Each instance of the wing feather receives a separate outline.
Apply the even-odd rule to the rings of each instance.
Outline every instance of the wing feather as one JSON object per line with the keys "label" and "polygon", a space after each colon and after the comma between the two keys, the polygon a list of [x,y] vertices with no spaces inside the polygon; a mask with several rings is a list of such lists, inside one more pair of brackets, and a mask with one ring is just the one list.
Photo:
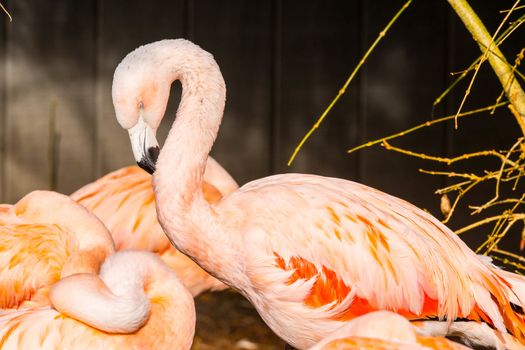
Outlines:
{"label": "wing feather", "polygon": [[[396,311],[410,318],[431,317],[445,318],[451,321],[458,317],[469,317],[470,313],[486,314],[494,326],[501,330],[505,329],[502,314],[511,313],[509,303],[510,288],[501,282],[493,268],[489,268],[450,230],[429,214],[407,202],[361,184],[339,179],[299,174],[284,174],[270,177],[250,183],[231,195],[223,206],[233,220],[241,221],[236,212],[242,212],[246,229],[244,240],[248,246],[247,269],[253,284],[265,290],[284,285],[292,290],[298,280],[313,281],[311,290],[304,303],[312,308],[329,305],[332,317],[339,319],[354,317],[366,311],[386,309]],[[259,277],[274,271],[294,271],[291,275],[283,274],[269,282]]]}
{"label": "wing feather", "polygon": [[24,302],[33,298],[35,293],[41,289],[52,284],[60,279],[63,266],[76,247],[76,243],[70,232],[56,225],[30,224],[2,224],[0,228],[0,302],[1,308],[9,308],[18,307]]}

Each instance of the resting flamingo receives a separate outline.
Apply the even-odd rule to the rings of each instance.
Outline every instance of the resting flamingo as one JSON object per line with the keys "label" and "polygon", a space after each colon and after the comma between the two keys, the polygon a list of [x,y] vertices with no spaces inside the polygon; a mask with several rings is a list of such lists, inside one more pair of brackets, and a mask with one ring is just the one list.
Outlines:
{"label": "resting flamingo", "polygon": [[[135,159],[143,167],[154,174],[153,181],[159,222],[172,243],[210,273],[245,296],[254,306],[273,331],[292,346],[301,349],[309,348],[349,320],[374,310],[392,310],[410,319],[436,319],[448,325],[458,318],[485,322],[501,332],[510,332],[521,342],[525,341],[523,307],[525,296],[525,281],[517,275],[504,275],[496,268],[485,263],[452,232],[434,217],[407,202],[372,188],[347,180],[304,174],[275,175],[250,182],[215,204],[204,201],[202,190],[202,179],[208,155],[216,137],[222,117],[225,101],[225,84],[219,68],[211,55],[187,40],[164,40],[137,48],[126,56],[115,71],[112,90],[116,116],[121,126],[128,130]],[[155,133],[164,115],[171,85],[174,80],[181,80],[183,91],[176,118],[160,153]],[[487,337],[475,340],[482,344],[491,340]],[[419,332],[433,332],[430,325]]]}
{"label": "resting flamingo", "polygon": [[106,259],[100,270],[100,275],[92,274],[78,274],[67,277],[56,283],[51,290],[50,299],[56,310],[49,306],[27,308],[18,310],[4,310],[0,315],[0,349],[30,350],[39,349],[87,349],[91,350],[116,349],[190,349],[193,340],[195,321],[195,310],[192,296],[184,287],[173,272],[155,255],[148,252],[132,251],[116,252]]}
{"label": "resting flamingo", "polygon": [[[87,208],[99,217],[112,234],[117,250],[130,249],[148,250],[159,254],[165,263],[176,272],[178,276],[191,293],[195,296],[206,290],[222,290],[226,288],[224,284],[211,276],[202,269],[189,258],[177,251],[167,238],[157,220],[151,177],[148,173],[136,166],[119,169],[104,176],[96,181],[81,188],[71,195],[73,199]],[[210,157],[208,161],[204,177],[203,188],[204,198],[211,203],[219,201],[223,196],[237,189],[238,185],[220,164]]]}
{"label": "resting flamingo", "polygon": [[101,264],[108,255],[114,252],[114,245],[109,232],[97,218],[83,207],[66,196],[55,192],[45,191],[35,191],[26,195],[14,205],[0,205],[0,308],[14,308],[22,306],[48,304],[47,295],[50,286],[61,278],[77,273],[97,273]]}
{"label": "resting flamingo", "polygon": [[388,311],[374,311],[367,314],[357,317],[332,333],[309,350],[363,350],[367,349],[384,350],[427,350],[431,349],[452,350],[467,350],[469,348],[442,337],[426,337],[418,335],[415,329],[408,320],[398,314]]}

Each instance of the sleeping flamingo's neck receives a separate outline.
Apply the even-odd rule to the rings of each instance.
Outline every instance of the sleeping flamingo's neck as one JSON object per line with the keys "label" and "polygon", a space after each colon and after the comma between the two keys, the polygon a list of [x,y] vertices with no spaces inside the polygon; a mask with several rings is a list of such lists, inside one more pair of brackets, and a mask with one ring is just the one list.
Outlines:
{"label": "sleeping flamingo's neck", "polygon": [[[225,84],[219,69],[212,56],[191,43],[184,41],[170,41],[174,46],[160,66],[170,83],[175,80],[181,80],[183,91],[176,118],[159,156],[156,171],[153,178],[159,220],[169,238],[176,247],[199,261],[202,254],[208,254],[208,246],[215,243],[213,237],[218,229],[210,205],[203,199],[202,188],[202,180],[208,156],[218,131],[225,105]],[[207,228],[205,233],[200,227]]]}
{"label": "sleeping flamingo's neck", "polygon": [[[53,285],[50,295],[51,304],[59,312],[99,330],[110,333],[130,334],[130,338],[141,337],[155,343],[157,338],[167,342],[175,349],[188,349],[193,338],[195,315],[193,298],[176,276],[157,256],[149,252],[131,251],[123,251],[111,255],[103,264],[100,274],[76,274],[62,279]],[[163,332],[167,324],[175,331]]]}

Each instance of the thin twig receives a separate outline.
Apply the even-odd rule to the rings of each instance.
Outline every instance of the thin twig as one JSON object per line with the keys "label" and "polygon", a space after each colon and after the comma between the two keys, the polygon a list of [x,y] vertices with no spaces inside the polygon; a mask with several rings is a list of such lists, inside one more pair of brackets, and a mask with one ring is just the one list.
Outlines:
{"label": "thin twig", "polygon": [[521,5],[523,6],[519,6],[511,9],[503,10],[501,10],[500,13],[504,13],[509,12],[515,10],[517,10],[525,8],[525,5]]}
{"label": "thin twig", "polygon": [[[503,25],[511,14],[516,6],[519,4],[520,0],[517,0],[512,9],[506,15],[498,27],[494,35],[489,40],[487,45],[483,42],[477,40],[483,52],[483,48],[484,52],[483,56],[477,65],[475,66],[474,73],[468,86],[458,109],[457,114],[460,113],[466,100],[470,93],[475,80],[480,68],[484,61],[486,61],[490,55],[498,54],[498,52],[492,52],[492,48],[494,43],[494,39],[497,35],[503,26]],[[456,2],[456,6],[462,4],[464,9],[469,7],[471,11],[469,14],[471,16],[475,16],[478,20],[480,25],[483,26],[482,22],[477,17],[475,13],[469,6],[466,0],[461,1],[453,0],[448,0],[461,18],[461,16],[456,7],[452,4]],[[457,116],[455,119],[455,127],[457,130]],[[469,25],[464,21],[465,26],[470,30]],[[496,46],[495,50],[496,49],[500,50]],[[485,48],[481,47],[485,45]],[[485,29],[486,34],[488,34]]]}
{"label": "thin twig", "polygon": [[[444,171],[432,171],[423,169],[419,169],[419,172],[432,175],[440,175],[450,177],[456,177],[468,179],[470,180],[468,182],[481,180],[482,181],[483,181],[494,178],[497,176],[498,172],[488,172],[483,176],[479,176],[474,174],[460,173]],[[435,193],[438,194],[443,194],[442,190],[436,190]]]}
{"label": "thin twig", "polygon": [[8,10],[6,9],[2,3],[1,1],[0,3],[0,7],[5,13],[9,18],[10,22],[12,22],[12,17]]}
{"label": "thin twig", "polygon": [[484,180],[480,177],[478,180],[472,181],[470,185],[465,188],[460,190],[457,195],[452,205],[448,214],[442,222],[446,224],[449,221],[453,214],[459,202],[463,197],[466,193],[476,186],[479,183]]}
{"label": "thin twig", "polygon": [[[503,173],[506,162],[502,160],[502,162],[497,178],[496,178],[495,193],[494,197],[490,200],[481,206],[478,207],[474,212],[474,213],[478,213],[485,208],[495,201],[499,198],[500,186],[501,177]],[[504,159],[507,160],[510,155],[514,149],[515,149],[520,145],[523,140],[523,138],[518,138],[518,140],[511,148],[506,154]]]}
{"label": "thin twig", "polygon": [[485,156],[494,156],[499,158],[504,164],[508,164],[515,167],[515,163],[503,155],[494,150],[487,150],[464,154],[453,158],[441,157],[433,156],[408,150],[393,146],[385,140],[381,144],[385,149],[393,151],[422,159],[445,163],[449,165],[458,161],[465,160],[476,157]]}
{"label": "thin twig", "polygon": [[[503,213],[502,217],[495,226],[492,232],[487,239],[482,245],[477,248],[476,253],[480,252],[485,246],[489,246],[488,247],[483,254],[489,254],[493,249],[497,248],[497,245],[506,234],[512,227],[517,221],[523,220],[522,215],[514,215],[514,211],[517,209],[521,202],[516,202],[512,208],[507,210]],[[507,224],[503,230],[501,229],[506,222]],[[525,197],[525,193],[521,198],[523,200]]]}
{"label": "thin twig", "polygon": [[[508,64],[502,63],[501,60],[495,57],[497,55],[504,59],[504,56],[497,46],[492,49],[493,39],[489,34],[484,25],[466,0],[447,0],[461,19],[480,47],[483,52],[483,46],[491,49],[491,50],[485,50],[489,62],[505,90],[507,97],[516,110],[519,118],[525,121],[525,93],[522,89],[518,81],[514,79],[510,86],[505,86],[513,74]],[[525,135],[524,122],[520,123],[522,133]],[[513,6],[514,10],[519,1]],[[510,10],[508,14],[512,12]]]}
{"label": "thin twig", "polygon": [[486,249],[484,253],[486,254],[490,254],[497,246],[497,245],[506,234],[519,220],[513,220],[508,222],[504,229],[499,234],[495,235],[490,239],[480,246],[476,252],[477,253],[482,249],[484,245],[486,245],[490,244]]}
{"label": "thin twig", "polygon": [[473,229],[490,223],[496,221],[503,219],[508,220],[506,219],[512,218],[521,219],[521,220],[525,219],[525,214],[508,214],[506,213],[502,214],[490,217],[480,220],[454,231],[457,235],[464,233]]}
{"label": "thin twig", "polygon": [[[495,201],[493,202],[489,205],[490,207],[498,205],[514,203],[525,204],[525,200],[524,202],[522,199],[511,198],[507,198],[499,201]],[[478,207],[473,206],[469,206],[470,209],[475,209]]]}
{"label": "thin twig", "polygon": [[[483,54],[479,55],[474,62],[472,62],[468,68],[464,70],[459,72],[451,73],[453,75],[462,74],[454,80],[447,88],[447,89],[440,94],[433,102],[433,109],[438,105],[459,82],[465,78],[470,71],[474,69],[483,56]],[[496,40],[495,45],[500,46],[519,26],[525,22],[525,15],[522,15],[519,19],[513,22]],[[522,78],[525,79],[522,73],[518,71],[515,72]]]}
{"label": "thin twig", "polygon": [[389,29],[394,23],[410,4],[413,0],[408,0],[388,23],[386,27],[381,31],[376,39],[366,52],[352,72],[338,93],[316,122],[303,138],[295,149],[287,164],[289,166],[290,166],[301,148],[314,131],[319,127],[322,122],[340,98],[345,92],[350,83],[356,75],[359,70],[373,50],[374,50],[377,45],[386,34]]}
{"label": "thin twig", "polygon": [[[458,191],[464,186],[471,182],[471,180],[468,180],[466,181],[454,184],[444,188],[438,189],[440,190],[435,191],[436,194],[441,194],[441,195],[454,191]],[[426,172],[422,169],[418,170],[423,173],[425,173]],[[426,173],[428,174],[428,170]]]}
{"label": "thin twig", "polygon": [[[373,146],[374,145],[379,144],[385,141],[400,137],[413,132],[422,128],[426,127],[443,122],[454,119],[456,115],[455,114],[432,120],[426,122],[392,135],[391,135],[365,143],[350,149],[346,152],[349,154],[361,149]],[[460,113],[459,117],[463,117],[472,116],[482,112],[489,111],[493,108],[498,108],[508,104],[508,102],[502,102],[502,103],[481,108],[465,112]]]}
{"label": "thin twig", "polygon": [[[497,256],[491,255],[492,258],[499,261],[504,264],[512,266],[518,269],[518,271],[513,271],[516,273],[520,272],[519,270],[525,271],[525,265],[522,264],[518,262],[513,261],[506,258],[502,258]],[[493,249],[493,253],[495,252]]]}

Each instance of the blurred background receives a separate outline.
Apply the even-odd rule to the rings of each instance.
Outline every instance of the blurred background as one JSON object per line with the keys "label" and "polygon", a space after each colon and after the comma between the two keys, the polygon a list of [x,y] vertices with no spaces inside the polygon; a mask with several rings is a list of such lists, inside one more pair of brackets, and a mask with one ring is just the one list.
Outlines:
{"label": "blurred background", "polygon": [[[470,78],[461,83],[434,110],[432,104],[454,79],[449,73],[465,70],[480,54],[479,48],[445,0],[416,0],[394,25],[367,61],[344,96],[303,148],[291,168],[285,165],[296,145],[335,95],[366,50],[404,1],[354,0],[305,1],[177,0],[141,1],[2,0],[14,19],[1,15],[0,41],[0,200],[11,204],[33,189],[50,189],[70,193],[108,172],[134,163],[127,133],[116,123],[111,100],[112,72],[123,57],[139,45],[166,38],[188,38],[213,54],[222,70],[228,89],[225,115],[212,155],[242,184],[254,179],[281,172],[306,172],[355,180],[408,200],[442,218],[435,190],[450,183],[451,179],[419,173],[417,169],[445,170],[443,166],[391,152],[377,146],[348,155],[346,150],[367,141],[395,133],[431,119],[456,113]],[[499,108],[493,116],[488,113],[459,121],[459,130],[454,130],[453,123],[438,124],[391,143],[428,154],[447,157],[484,149],[508,149],[520,134],[516,121],[506,108]],[[221,322],[238,316],[239,320],[217,326],[213,315],[200,313],[200,324],[229,333],[246,330],[244,322],[262,327],[249,306],[238,300],[231,301],[227,291],[224,303],[233,303],[231,308],[213,306],[222,298],[205,294],[200,301],[201,308],[215,309]],[[481,69],[463,111],[494,104],[502,88],[486,63]],[[472,0],[471,4],[492,34],[514,1],[494,1]],[[525,35],[519,30],[500,47],[511,62],[525,45]],[[168,114],[160,131],[162,140],[174,117],[180,94],[180,84],[174,84]],[[450,226],[457,229],[471,221],[466,206],[459,208]],[[467,204],[480,204],[492,196],[490,186],[465,198]],[[266,329],[249,338],[267,344],[279,344]],[[486,158],[467,163],[462,170],[474,172],[487,167]],[[483,232],[465,234],[461,237],[474,246],[486,237]],[[505,243],[510,248],[519,246],[521,226]],[[223,344],[218,347],[197,339],[203,348],[229,348]],[[227,314],[234,308],[239,315]]]}

